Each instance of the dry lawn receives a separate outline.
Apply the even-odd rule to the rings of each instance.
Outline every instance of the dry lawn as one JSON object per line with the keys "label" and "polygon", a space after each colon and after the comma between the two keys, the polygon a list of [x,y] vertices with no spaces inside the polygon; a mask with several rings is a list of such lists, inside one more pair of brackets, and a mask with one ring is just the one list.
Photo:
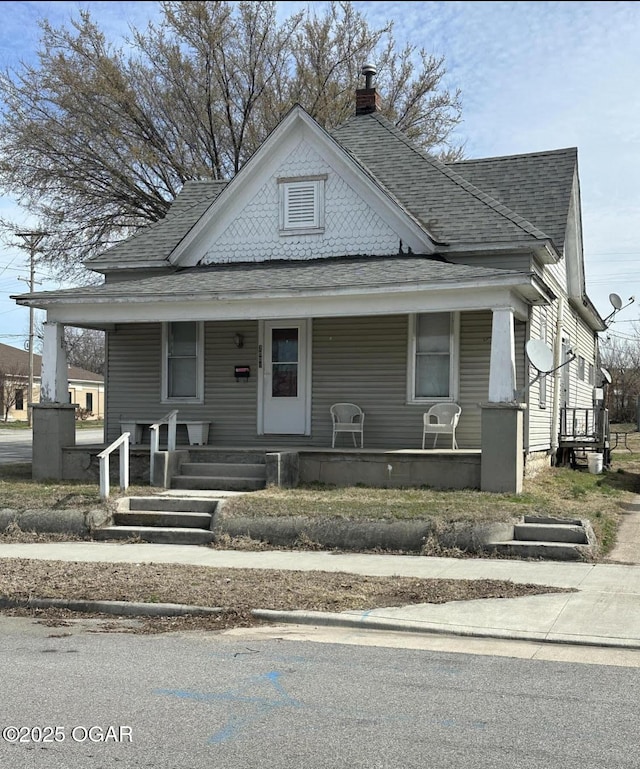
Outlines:
{"label": "dry lawn", "polygon": [[[554,587],[495,580],[450,580],[363,576],[344,573],[243,569],[225,569],[167,564],[116,564],[0,559],[0,597],[16,600],[35,598],[51,598],[185,604],[195,606],[222,607],[222,615],[183,621],[168,620],[145,623],[144,629],[183,629],[185,625],[211,629],[217,629],[254,624],[251,609],[297,610],[336,612],[424,603],[439,603],[486,598],[505,598],[565,591]],[[47,615],[62,616],[58,610]],[[40,610],[35,616],[44,616]]]}

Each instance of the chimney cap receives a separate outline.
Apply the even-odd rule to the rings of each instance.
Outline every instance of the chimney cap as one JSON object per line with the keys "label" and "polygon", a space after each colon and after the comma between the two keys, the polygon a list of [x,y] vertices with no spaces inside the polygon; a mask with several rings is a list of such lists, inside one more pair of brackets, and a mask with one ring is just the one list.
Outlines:
{"label": "chimney cap", "polygon": [[361,71],[361,73],[366,76],[367,75],[375,75],[377,72],[376,66],[370,63],[366,63],[362,66]]}

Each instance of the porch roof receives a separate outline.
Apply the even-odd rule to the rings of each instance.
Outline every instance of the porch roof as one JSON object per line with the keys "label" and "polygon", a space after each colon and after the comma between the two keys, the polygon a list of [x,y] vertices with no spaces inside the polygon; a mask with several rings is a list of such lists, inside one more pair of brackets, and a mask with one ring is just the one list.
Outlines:
{"label": "porch roof", "polygon": [[511,287],[531,301],[553,298],[549,291],[533,273],[452,263],[438,257],[419,255],[371,256],[224,264],[181,269],[163,274],[68,289],[27,294],[12,297],[20,304],[46,309],[55,305],[119,303],[125,301],[131,303],[183,301],[187,299],[240,299],[248,296],[258,298],[285,296],[301,297],[311,295],[358,294],[379,291],[443,290],[447,288]]}

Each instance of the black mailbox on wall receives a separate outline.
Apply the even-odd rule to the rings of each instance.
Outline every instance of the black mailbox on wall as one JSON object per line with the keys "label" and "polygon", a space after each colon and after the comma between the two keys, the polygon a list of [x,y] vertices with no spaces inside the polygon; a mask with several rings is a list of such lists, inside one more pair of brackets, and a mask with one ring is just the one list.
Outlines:
{"label": "black mailbox on wall", "polygon": [[236,381],[247,380],[250,378],[250,366],[241,366],[235,365],[235,377]]}

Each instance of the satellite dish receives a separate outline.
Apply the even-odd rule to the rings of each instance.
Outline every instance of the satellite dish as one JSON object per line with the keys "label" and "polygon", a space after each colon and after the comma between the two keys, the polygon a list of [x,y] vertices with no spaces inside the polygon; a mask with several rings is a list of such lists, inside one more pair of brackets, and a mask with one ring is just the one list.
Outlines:
{"label": "satellite dish", "polygon": [[554,367],[553,353],[549,347],[540,339],[531,339],[526,344],[525,348],[527,356],[530,362],[539,372],[548,373],[552,371]]}
{"label": "satellite dish", "polygon": [[609,384],[613,383],[612,382],[612,378],[610,373],[605,368],[601,368],[601,373],[603,377],[604,381],[605,381]]}
{"label": "satellite dish", "polygon": [[622,307],[622,300],[620,296],[612,292],[609,296],[609,300],[612,306],[614,307],[615,311],[619,311]]}

